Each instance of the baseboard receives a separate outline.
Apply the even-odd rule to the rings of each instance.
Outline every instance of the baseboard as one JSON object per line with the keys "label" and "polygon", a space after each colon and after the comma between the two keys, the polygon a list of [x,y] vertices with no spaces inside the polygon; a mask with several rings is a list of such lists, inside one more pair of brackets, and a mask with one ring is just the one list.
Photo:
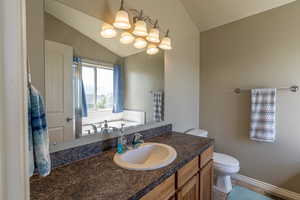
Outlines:
{"label": "baseboard", "polygon": [[236,175],[232,175],[232,179],[243,182],[252,186],[257,187],[272,195],[289,200],[300,200],[300,194],[298,193],[293,192],[286,189],[275,186],[268,183],[263,182],[246,176],[238,174],[234,174]]}

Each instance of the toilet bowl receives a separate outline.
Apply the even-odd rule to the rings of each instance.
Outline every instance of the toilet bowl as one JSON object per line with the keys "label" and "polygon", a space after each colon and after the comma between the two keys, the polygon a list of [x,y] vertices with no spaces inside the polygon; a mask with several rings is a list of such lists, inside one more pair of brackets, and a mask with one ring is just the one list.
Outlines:
{"label": "toilet bowl", "polygon": [[238,173],[240,169],[239,162],[237,159],[231,156],[225,154],[219,153],[214,152],[213,157],[214,162],[214,166],[216,177],[215,189],[216,189],[224,193],[229,193],[232,189],[231,179],[231,175],[234,174]]}
{"label": "toilet bowl", "polygon": [[[240,169],[239,162],[237,159],[229,155],[221,153],[218,153],[214,152],[213,155],[213,162],[216,178],[215,185],[215,189],[219,191],[227,194],[228,193],[232,190],[231,177],[232,174],[234,174],[238,173]],[[208,132],[204,130],[198,129],[194,129],[186,132],[185,133],[196,136],[202,137],[206,137],[208,136]]]}

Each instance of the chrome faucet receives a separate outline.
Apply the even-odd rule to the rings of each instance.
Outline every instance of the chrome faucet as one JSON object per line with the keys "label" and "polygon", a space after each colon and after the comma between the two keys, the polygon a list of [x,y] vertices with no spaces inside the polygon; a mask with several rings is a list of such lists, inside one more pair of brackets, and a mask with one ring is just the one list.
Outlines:
{"label": "chrome faucet", "polygon": [[91,125],[94,131],[94,133],[97,133],[98,129],[97,131],[97,126],[94,124],[90,124],[89,123],[90,127]]}
{"label": "chrome faucet", "polygon": [[104,134],[110,133],[109,132],[108,121],[106,120],[104,120],[104,125],[105,126],[101,127],[101,134],[105,133]]}
{"label": "chrome faucet", "polygon": [[134,134],[134,136],[133,140],[132,145],[134,149],[139,147],[143,142],[144,144],[144,140],[142,139],[143,137],[143,135],[139,133],[135,133],[137,134]]}
{"label": "chrome faucet", "polygon": [[123,123],[121,124],[120,133],[123,135],[125,131],[125,124]]}

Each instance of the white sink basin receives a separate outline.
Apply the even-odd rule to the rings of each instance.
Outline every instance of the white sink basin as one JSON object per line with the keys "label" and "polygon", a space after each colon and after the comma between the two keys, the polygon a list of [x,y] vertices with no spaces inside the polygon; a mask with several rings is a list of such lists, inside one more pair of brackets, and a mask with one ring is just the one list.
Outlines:
{"label": "white sink basin", "polygon": [[135,170],[152,170],[161,168],[166,166],[173,162],[177,156],[177,154],[176,150],[172,147],[168,145],[157,143],[143,143],[136,149],[129,150],[122,154],[120,154],[116,153],[114,157],[114,162],[119,166],[126,169]]}

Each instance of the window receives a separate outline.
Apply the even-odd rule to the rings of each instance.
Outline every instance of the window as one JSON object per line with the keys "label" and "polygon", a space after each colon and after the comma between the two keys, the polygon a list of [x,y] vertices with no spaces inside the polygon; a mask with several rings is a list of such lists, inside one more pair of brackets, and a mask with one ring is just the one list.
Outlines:
{"label": "window", "polygon": [[98,111],[112,109],[113,105],[113,71],[112,69],[107,67],[101,66],[90,65],[86,63],[83,63],[82,68],[82,78],[85,89],[87,103],[88,105],[88,110],[89,112],[94,111]]}

